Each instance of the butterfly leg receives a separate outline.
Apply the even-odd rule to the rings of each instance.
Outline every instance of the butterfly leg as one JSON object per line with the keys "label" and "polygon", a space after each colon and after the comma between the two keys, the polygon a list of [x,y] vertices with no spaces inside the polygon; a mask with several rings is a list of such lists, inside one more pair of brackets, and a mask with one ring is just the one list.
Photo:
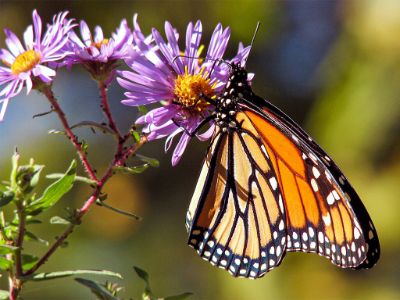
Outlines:
{"label": "butterfly leg", "polygon": [[185,133],[191,137],[194,137],[200,130],[203,127],[210,121],[215,117],[212,115],[209,116],[202,120],[200,124],[191,132],[184,127],[179,124],[179,123],[176,119],[172,118],[172,121],[177,127],[182,128]]}

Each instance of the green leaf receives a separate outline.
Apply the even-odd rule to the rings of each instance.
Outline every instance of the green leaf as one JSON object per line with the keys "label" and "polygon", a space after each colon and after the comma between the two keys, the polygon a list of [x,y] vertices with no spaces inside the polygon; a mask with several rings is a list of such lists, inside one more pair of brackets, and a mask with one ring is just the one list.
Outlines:
{"label": "green leaf", "polygon": [[5,191],[7,192],[0,192],[0,207],[2,207],[6,205],[11,202],[14,198],[15,194],[14,193],[10,191]]}
{"label": "green leaf", "polygon": [[[75,182],[79,182],[86,183],[90,185],[95,185],[96,183],[97,182],[86,177],[80,176],[75,176]],[[58,179],[63,177],[65,175],[61,173],[52,173],[54,174],[50,174],[46,175],[46,178],[49,179]]]}
{"label": "green leaf", "polygon": [[72,187],[75,180],[76,174],[76,170],[77,164],[75,160],[73,160],[70,166],[64,176],[46,188],[41,198],[38,199],[29,204],[26,208],[26,212],[31,215],[36,215],[54,205],[60,200],[62,196],[68,192]]}
{"label": "green leaf", "polygon": [[24,277],[24,279],[34,281],[41,281],[61,278],[79,275],[98,275],[115,277],[120,279],[124,278],[118,273],[106,270],[70,270],[68,271],[49,272],[43,273],[35,274],[28,277]]}
{"label": "green leaf", "polygon": [[8,189],[6,185],[2,183],[0,183],[0,192],[4,192],[8,191]]}
{"label": "green leaf", "polygon": [[38,224],[42,224],[42,221],[41,221],[37,219],[28,219],[28,218],[32,216],[27,216],[27,220],[26,221],[25,223],[29,225]]}
{"label": "green leaf", "polygon": [[25,234],[24,239],[26,239],[28,241],[33,241],[41,243],[47,246],[49,245],[49,242],[36,236],[36,235],[31,232],[27,231],[25,231]]}
{"label": "green leaf", "polygon": [[51,218],[50,221],[51,225],[52,224],[69,225],[70,223],[69,221],[63,218],[58,216],[55,216]]}
{"label": "green leaf", "polygon": [[44,165],[34,165],[33,168],[33,174],[30,180],[30,185],[31,189],[34,189],[37,185],[39,181],[40,177],[40,174],[44,167]]}
{"label": "green leaf", "polygon": [[182,300],[186,299],[192,295],[193,295],[193,293],[187,292],[185,293],[183,293],[178,295],[165,297],[164,300]]}
{"label": "green leaf", "polygon": [[10,184],[12,188],[16,188],[17,186],[16,181],[17,183],[17,175],[18,163],[20,156],[16,149],[12,157],[12,168],[10,176]]}
{"label": "green leaf", "polygon": [[132,130],[131,133],[133,138],[136,143],[140,142],[141,138],[139,133],[135,130]]}
{"label": "green leaf", "polygon": [[149,282],[149,276],[147,272],[143,270],[136,266],[133,267],[138,276],[145,282],[145,289],[142,296],[143,299],[153,299],[154,297],[154,296],[151,290]]}
{"label": "green leaf", "polygon": [[90,121],[83,121],[71,126],[71,130],[72,129],[80,127],[85,127],[96,128],[103,132],[104,133],[114,134],[114,133],[110,128],[105,125],[96,122]]}
{"label": "green leaf", "polygon": [[141,105],[137,107],[139,111],[139,112],[141,115],[145,115],[148,111],[146,106],[142,105]]}
{"label": "green leaf", "polygon": [[24,270],[28,270],[32,268],[36,263],[39,259],[38,257],[32,255],[24,254],[22,256],[22,266]]}
{"label": "green leaf", "polygon": [[9,299],[9,292],[4,290],[0,290],[0,300],[5,300]]}
{"label": "green leaf", "polygon": [[96,201],[96,205],[97,204],[111,210],[112,211],[129,217],[139,221],[142,220],[142,217],[139,216],[130,212],[125,211],[111,206],[105,203],[99,199],[97,199]]}
{"label": "green leaf", "polygon": [[104,300],[118,300],[120,299],[115,296],[102,285],[97,282],[91,280],[80,278],[75,278],[76,281],[81,284],[89,288],[92,292],[92,293],[96,295],[97,299]]}
{"label": "green leaf", "polygon": [[160,164],[158,160],[154,158],[147,157],[139,154],[136,154],[136,158],[137,157],[143,161],[149,163],[151,167],[159,167],[159,163]]}
{"label": "green leaf", "polygon": [[13,264],[13,262],[9,260],[2,256],[0,256],[0,270],[7,270],[11,268]]}
{"label": "green leaf", "polygon": [[48,134],[60,134],[65,135],[67,134],[63,131],[58,130],[54,129],[52,129],[48,131]]}
{"label": "green leaf", "polygon": [[136,175],[136,174],[140,174],[144,172],[150,165],[147,162],[146,164],[138,166],[131,167],[123,166],[115,166],[114,165],[113,170],[118,171],[120,171],[124,173]]}
{"label": "green leaf", "polygon": [[10,253],[12,253],[19,248],[17,247],[16,247],[9,245],[3,244],[1,245],[0,246],[0,254],[2,255]]}

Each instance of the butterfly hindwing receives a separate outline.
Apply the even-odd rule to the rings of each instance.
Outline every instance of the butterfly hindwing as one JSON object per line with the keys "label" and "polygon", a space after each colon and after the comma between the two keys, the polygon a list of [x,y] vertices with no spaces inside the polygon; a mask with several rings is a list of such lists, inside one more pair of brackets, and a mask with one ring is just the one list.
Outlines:
{"label": "butterfly hindwing", "polygon": [[235,276],[240,276],[252,278],[260,277],[279,264],[285,252],[286,240],[285,220],[283,206],[278,204],[280,194],[272,167],[266,154],[261,147],[260,140],[251,131],[243,130],[235,132],[227,133],[217,132],[209,148],[201,173],[200,178],[188,211],[187,222],[189,232],[189,244],[196,249],[203,258],[220,267],[226,269]]}
{"label": "butterfly hindwing", "polygon": [[328,258],[336,265],[346,268],[370,268],[377,262],[380,252],[378,237],[369,215],[357,194],[335,163],[296,123],[269,102],[255,95],[248,83],[246,70],[238,64],[232,64],[227,84],[215,101],[215,110],[212,115],[215,129],[187,215],[186,223],[189,234],[189,244],[207,261],[229,271],[232,275],[253,278],[260,277],[279,264],[287,251],[299,251],[317,253]]}

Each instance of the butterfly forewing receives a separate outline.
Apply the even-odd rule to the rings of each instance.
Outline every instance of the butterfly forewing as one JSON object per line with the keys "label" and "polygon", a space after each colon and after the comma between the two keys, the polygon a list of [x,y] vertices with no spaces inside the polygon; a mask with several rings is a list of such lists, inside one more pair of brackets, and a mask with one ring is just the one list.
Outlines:
{"label": "butterfly forewing", "polygon": [[[318,146],[302,131],[301,134],[292,129],[293,125],[289,123],[277,122],[278,118],[265,109],[263,114],[258,114],[252,110],[247,112],[262,136],[277,172],[284,197],[287,216],[288,246],[288,251],[295,251],[316,252],[329,258],[335,264],[342,267],[357,267],[367,260],[372,261],[377,259],[379,251],[379,244],[371,243],[371,239],[377,235],[365,208],[361,209],[357,203],[362,203],[352,188],[350,198],[347,180],[325,152]],[[370,238],[364,231],[370,230]],[[357,214],[353,208],[355,203],[357,207]]]}
{"label": "butterfly forewing", "polygon": [[246,130],[228,133],[218,133],[209,148],[200,176],[201,180],[197,186],[189,208],[187,219],[190,232],[189,244],[194,247],[203,258],[220,267],[228,270],[232,275],[254,278],[261,276],[279,264],[285,252],[286,241],[285,220],[283,206],[276,200],[281,198],[273,169],[266,152],[262,150],[259,138],[253,127],[252,131]]}
{"label": "butterfly forewing", "polygon": [[233,64],[228,83],[216,101],[215,122],[215,133],[208,150],[186,219],[189,233],[189,243],[205,259],[237,276],[253,278],[260,277],[280,263],[286,251],[314,252],[327,257],[336,265],[346,268],[370,268],[378,261],[380,249],[376,231],[368,214],[359,197],[340,170],[330,158],[298,125],[272,104],[253,94],[247,80],[247,72],[239,65]]}

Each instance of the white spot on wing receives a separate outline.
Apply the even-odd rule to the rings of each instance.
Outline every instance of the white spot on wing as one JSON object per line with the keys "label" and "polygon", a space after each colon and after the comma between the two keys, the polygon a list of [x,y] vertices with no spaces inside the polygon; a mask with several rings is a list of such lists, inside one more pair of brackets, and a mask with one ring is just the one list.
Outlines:
{"label": "white spot on wing", "polygon": [[333,204],[335,200],[332,192],[330,192],[327,197],[326,199],[328,204],[331,205]]}
{"label": "white spot on wing", "polygon": [[360,232],[358,228],[354,228],[354,235],[355,239],[359,239],[360,237]]}
{"label": "white spot on wing", "polygon": [[330,226],[331,224],[331,218],[328,212],[325,216],[322,216],[324,224],[327,226]]}
{"label": "white spot on wing", "polygon": [[271,177],[269,180],[270,183],[273,190],[276,190],[278,185],[277,182],[276,178],[275,177]]}
{"label": "white spot on wing", "polygon": [[336,190],[333,190],[332,192],[334,197],[336,200],[340,200],[341,199],[339,195]]}
{"label": "white spot on wing", "polygon": [[314,166],[313,168],[312,166],[312,171],[315,178],[318,179],[320,175],[320,173],[318,169]]}
{"label": "white spot on wing", "polygon": [[318,192],[319,189],[316,181],[313,177],[311,180],[311,185],[314,192]]}

